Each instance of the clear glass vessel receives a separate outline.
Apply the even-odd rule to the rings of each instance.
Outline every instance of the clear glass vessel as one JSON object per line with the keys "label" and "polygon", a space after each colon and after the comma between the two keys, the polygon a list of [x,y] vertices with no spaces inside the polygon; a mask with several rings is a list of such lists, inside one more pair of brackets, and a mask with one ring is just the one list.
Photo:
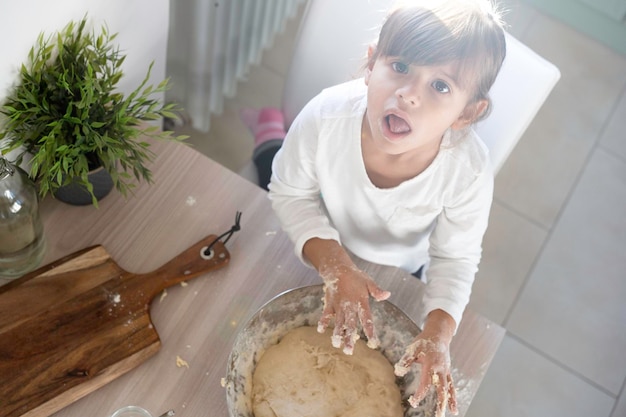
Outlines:
{"label": "clear glass vessel", "polygon": [[140,407],[136,406],[127,406],[118,410],[111,415],[111,417],[152,417],[152,415],[146,410]]}
{"label": "clear glass vessel", "polygon": [[0,279],[9,279],[16,278],[32,270],[40,264],[45,250],[44,231],[40,216],[38,195],[35,185],[24,170],[12,164],[4,158],[0,157]]}

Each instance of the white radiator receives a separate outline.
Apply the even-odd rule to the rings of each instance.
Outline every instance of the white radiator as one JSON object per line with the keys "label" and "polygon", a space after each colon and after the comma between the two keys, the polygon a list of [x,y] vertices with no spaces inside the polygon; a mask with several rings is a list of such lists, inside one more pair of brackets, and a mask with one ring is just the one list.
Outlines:
{"label": "white radiator", "polygon": [[294,16],[298,8],[305,0],[170,0],[170,33],[168,47],[167,69],[171,84],[171,90],[167,92],[168,100],[179,102],[191,120],[194,128],[206,132],[209,128],[211,114],[221,114],[226,97],[233,97],[236,93],[237,82],[247,75],[251,65],[260,63],[263,50],[270,46],[276,34],[284,30],[286,20]]}

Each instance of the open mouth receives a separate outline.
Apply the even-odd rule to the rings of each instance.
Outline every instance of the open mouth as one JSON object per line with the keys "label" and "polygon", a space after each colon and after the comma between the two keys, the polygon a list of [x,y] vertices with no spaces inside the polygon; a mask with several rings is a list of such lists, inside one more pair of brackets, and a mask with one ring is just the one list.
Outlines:
{"label": "open mouth", "polygon": [[388,128],[391,133],[400,135],[410,133],[411,129],[408,123],[402,118],[394,114],[390,114],[385,117],[385,120]]}

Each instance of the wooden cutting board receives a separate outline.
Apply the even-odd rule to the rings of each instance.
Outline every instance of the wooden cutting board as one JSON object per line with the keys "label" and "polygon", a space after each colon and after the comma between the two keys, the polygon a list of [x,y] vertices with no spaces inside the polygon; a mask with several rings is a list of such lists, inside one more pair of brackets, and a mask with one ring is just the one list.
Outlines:
{"label": "wooden cutting board", "polygon": [[221,241],[216,242],[209,256],[201,256],[204,249],[217,238],[213,235],[205,238],[155,271],[145,274],[130,273],[120,268],[101,245],[87,248],[43,267],[0,288],[0,417],[46,417],[104,385],[140,364],[160,349],[160,339],[150,319],[149,308],[151,300],[166,288],[224,266],[229,262],[230,255]]}

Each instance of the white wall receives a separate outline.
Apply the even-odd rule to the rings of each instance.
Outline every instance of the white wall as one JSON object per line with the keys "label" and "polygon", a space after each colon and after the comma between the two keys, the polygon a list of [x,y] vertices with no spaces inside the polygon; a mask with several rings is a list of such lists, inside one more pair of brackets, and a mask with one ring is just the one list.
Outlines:
{"label": "white wall", "polygon": [[124,76],[119,82],[120,91],[127,92],[135,88],[144,77],[150,62],[155,61],[150,82],[156,85],[165,78],[166,54],[169,19],[169,0],[0,0],[0,80],[0,103],[4,100],[10,88],[16,82],[20,65],[27,60],[28,51],[35,43],[38,35],[43,31],[46,35],[53,34],[64,27],[69,21],[82,19],[86,12],[90,23],[99,30],[101,24],[106,23],[111,33],[119,33],[116,42],[127,56],[123,66]]}

